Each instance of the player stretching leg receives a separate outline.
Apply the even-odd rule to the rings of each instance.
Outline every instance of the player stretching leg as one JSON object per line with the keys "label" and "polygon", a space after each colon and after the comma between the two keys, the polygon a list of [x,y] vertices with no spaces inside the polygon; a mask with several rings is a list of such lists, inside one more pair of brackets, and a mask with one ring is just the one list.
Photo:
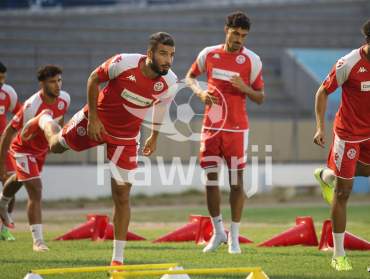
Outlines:
{"label": "player stretching leg", "polygon": [[[55,66],[49,65],[40,69],[38,73],[38,78],[40,85],[40,91],[39,91],[26,100],[23,107],[13,118],[5,131],[0,144],[0,156],[3,161],[10,147],[13,163],[16,167],[16,173],[9,178],[5,183],[0,202],[0,208],[6,208],[10,200],[20,188],[24,184],[28,193],[28,200],[27,213],[33,240],[33,250],[39,252],[47,251],[48,248],[43,239],[42,226],[41,197],[42,199],[42,183],[40,176],[48,150],[48,143],[43,133],[40,129],[36,130],[32,138],[21,138],[21,131],[29,120],[39,116],[43,111],[48,110],[50,113],[50,117],[61,124],[63,123],[64,115],[69,107],[70,101],[69,94],[61,90],[62,82],[62,70]],[[5,225],[10,226],[12,222],[6,210],[0,210],[0,215]]]}
{"label": "player stretching leg", "polygon": [[[250,20],[243,12],[234,12],[227,17],[224,30],[226,35],[225,44],[207,47],[201,51],[186,76],[187,82],[193,91],[206,105],[202,133],[202,139],[200,151],[201,167],[207,170],[207,182],[206,193],[208,209],[212,219],[214,234],[208,245],[204,248],[203,252],[214,251],[219,245],[227,240],[224,230],[220,208],[220,194],[218,184],[218,160],[208,160],[213,157],[225,159],[229,170],[230,194],[230,203],[232,219],[230,234],[228,238],[228,251],[232,254],[241,253],[239,242],[239,229],[245,198],[243,186],[243,171],[246,165],[246,152],[248,144],[248,120],[246,112],[246,97],[260,105],[264,100],[264,85],[262,77],[262,64],[258,55],[243,46],[250,29]],[[221,102],[223,122],[213,123],[209,113],[216,111],[213,107],[213,103]],[[202,91],[195,78],[206,72],[208,80],[208,90]]]}
{"label": "player stretching leg", "polygon": [[[346,213],[347,203],[352,189],[354,176],[370,176],[370,66],[370,19],[363,26],[362,31],[365,36],[366,42],[363,46],[355,50],[338,60],[326,79],[317,91],[315,105],[317,130],[313,142],[323,148],[325,144],[325,117],[328,95],[340,87],[342,88],[342,98],[340,107],[336,115],[333,128],[334,136],[327,163],[328,168],[315,170],[315,176],[326,192],[324,196],[329,197],[328,201],[332,201],[332,207],[331,216],[333,227],[334,252],[331,264],[333,268],[339,271],[351,270],[352,266],[345,253],[344,246],[344,234],[346,227]],[[331,183],[335,185],[335,191],[333,192],[334,187],[330,187]]]}
{"label": "player stretching leg", "polygon": [[[23,137],[30,137],[39,127],[43,130],[52,152],[61,153],[69,149],[80,151],[102,144],[106,144],[108,158],[115,168],[111,169],[112,177],[111,182],[112,198],[114,202],[114,211],[113,216],[114,230],[113,255],[111,265],[122,265],[124,258],[124,250],[130,218],[130,211],[129,196],[131,188],[130,175],[137,167],[138,137],[143,118],[134,115],[133,111],[140,110],[141,115],[154,104],[154,119],[157,112],[162,110],[161,105],[167,106],[165,100],[170,98],[170,87],[176,84],[177,77],[170,69],[173,61],[175,49],[173,39],[168,33],[160,32],[152,35],[149,40],[147,55],[135,54],[118,54],[108,60],[91,73],[87,83],[87,94],[88,104],[70,120],[63,129],[53,120],[48,111],[28,122],[27,126],[24,130]],[[153,128],[152,133],[146,141],[143,152],[147,157],[155,151],[158,134],[158,129]],[[99,85],[106,82],[108,84],[99,92]],[[155,119],[153,125],[160,124]]]}

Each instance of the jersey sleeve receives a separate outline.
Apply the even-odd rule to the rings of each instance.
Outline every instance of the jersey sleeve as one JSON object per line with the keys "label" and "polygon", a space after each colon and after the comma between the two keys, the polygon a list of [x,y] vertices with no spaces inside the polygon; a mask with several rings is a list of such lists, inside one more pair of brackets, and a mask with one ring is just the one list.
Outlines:
{"label": "jersey sleeve", "polygon": [[8,86],[8,92],[7,90],[9,97],[9,109],[8,111],[14,114],[16,114],[19,109],[21,108],[21,104],[19,103],[18,96],[14,88],[10,86]]}
{"label": "jersey sleeve", "polygon": [[19,131],[20,130],[23,128],[24,109],[25,108],[21,108],[13,117],[10,122],[11,127]]}
{"label": "jersey sleeve", "polygon": [[258,56],[256,56],[252,63],[251,67],[250,80],[251,87],[255,90],[262,90],[264,87],[264,82],[262,74],[262,62]]}
{"label": "jersey sleeve", "polygon": [[11,111],[13,114],[17,114],[18,112],[22,107],[22,103],[21,103],[18,101],[15,106],[13,110]]}
{"label": "jersey sleeve", "polygon": [[114,79],[123,71],[124,67],[123,63],[124,63],[122,54],[120,54],[114,56],[107,60],[96,69],[97,74],[100,82],[106,82],[110,80]]}
{"label": "jersey sleeve", "polygon": [[206,60],[208,52],[208,49],[206,48],[199,53],[196,59],[193,63],[190,70],[191,70],[191,74],[196,77],[200,75],[206,71]]}
{"label": "jersey sleeve", "polygon": [[346,63],[345,59],[341,58],[337,62],[333,67],[328,75],[324,81],[323,80],[322,86],[324,87],[328,94],[332,93],[346,81],[348,77],[348,72]]}

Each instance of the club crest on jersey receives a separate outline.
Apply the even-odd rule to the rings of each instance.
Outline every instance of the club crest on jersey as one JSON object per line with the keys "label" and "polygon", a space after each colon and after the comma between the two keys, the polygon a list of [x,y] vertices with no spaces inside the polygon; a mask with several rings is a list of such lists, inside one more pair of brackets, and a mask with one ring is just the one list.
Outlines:
{"label": "club crest on jersey", "polygon": [[356,154],[356,150],[353,148],[352,148],[348,150],[347,153],[347,157],[351,160],[353,160],[355,158]]}
{"label": "club crest on jersey", "polygon": [[64,102],[63,101],[59,101],[58,106],[57,106],[59,110],[63,110],[65,106]]}
{"label": "club crest on jersey", "polygon": [[86,129],[84,127],[80,126],[78,126],[76,130],[78,135],[82,137],[86,135]]}
{"label": "club crest on jersey", "polygon": [[6,96],[3,92],[0,92],[0,100],[5,100]]}
{"label": "club crest on jersey", "polygon": [[238,55],[236,58],[236,62],[237,64],[241,64],[245,63],[246,59],[244,55]]}
{"label": "club crest on jersey", "polygon": [[158,92],[163,90],[164,86],[164,83],[160,81],[158,83],[157,81],[154,85],[153,90]]}
{"label": "club crest on jersey", "polygon": [[5,113],[5,107],[4,106],[0,106],[0,115],[6,114]]}

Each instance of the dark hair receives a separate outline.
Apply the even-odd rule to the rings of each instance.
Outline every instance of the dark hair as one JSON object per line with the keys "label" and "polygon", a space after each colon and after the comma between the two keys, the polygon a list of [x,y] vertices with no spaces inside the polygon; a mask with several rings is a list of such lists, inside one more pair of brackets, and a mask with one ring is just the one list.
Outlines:
{"label": "dark hair", "polygon": [[7,71],[7,70],[6,66],[2,63],[0,61],[0,73],[6,73]]}
{"label": "dark hair", "polygon": [[226,17],[226,21],[225,24],[227,27],[236,28],[240,28],[248,30],[250,29],[251,25],[250,19],[248,17],[245,13],[240,11],[237,11],[230,14]]}
{"label": "dark hair", "polygon": [[362,32],[365,37],[365,38],[368,44],[369,43],[370,45],[370,19],[369,19],[363,24],[362,28]]}
{"label": "dark hair", "polygon": [[153,51],[157,48],[158,44],[161,44],[169,46],[175,46],[175,42],[172,36],[169,34],[165,32],[158,32],[151,35],[150,34],[149,40],[148,49]]}
{"label": "dark hair", "polygon": [[49,78],[51,78],[59,74],[62,74],[62,70],[60,67],[53,65],[47,65],[40,68],[39,69],[37,75],[38,80],[40,81],[44,81]]}

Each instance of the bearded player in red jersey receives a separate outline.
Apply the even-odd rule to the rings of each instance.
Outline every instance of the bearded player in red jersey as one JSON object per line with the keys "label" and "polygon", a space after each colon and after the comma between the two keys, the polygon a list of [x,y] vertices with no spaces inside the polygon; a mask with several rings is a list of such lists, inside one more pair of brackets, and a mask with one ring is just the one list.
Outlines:
{"label": "bearded player in red jersey", "polygon": [[[27,99],[22,108],[13,118],[5,130],[0,145],[0,161],[3,162],[6,157],[8,150],[10,150],[12,162],[16,169],[16,173],[6,180],[0,200],[0,216],[6,226],[12,226],[12,222],[7,209],[9,203],[19,189],[24,185],[28,194],[28,200],[27,213],[33,240],[33,251],[42,252],[49,250],[43,239],[42,226],[42,217],[41,206],[42,188],[41,173],[48,151],[48,143],[44,135],[41,130],[35,131],[34,137],[28,140],[21,138],[21,132],[27,122],[34,117],[40,115],[46,108],[51,112],[50,117],[61,124],[64,122],[64,115],[67,111],[70,104],[70,97],[68,93],[61,90],[62,82],[62,70],[58,67],[53,65],[49,65],[41,68],[38,72],[38,78],[40,85],[40,90]],[[4,177],[4,169],[0,168],[0,175]]]}
{"label": "bearded player in red jersey", "polygon": [[[124,260],[124,250],[130,218],[129,194],[132,186],[131,175],[137,167],[138,143],[139,133],[143,117],[135,115],[134,111],[140,111],[140,115],[154,106],[152,132],[147,140],[143,149],[143,154],[148,156],[155,151],[158,134],[158,130],[155,126],[160,124],[160,116],[156,113],[166,107],[177,81],[177,77],[170,69],[173,62],[175,50],[174,39],[168,34],[161,31],[150,36],[147,55],[135,54],[118,54],[105,62],[91,73],[87,83],[87,94],[88,104],[79,112],[62,128],[53,120],[47,109],[39,116],[29,121],[22,134],[23,138],[32,137],[35,131],[40,128],[43,130],[51,151],[55,153],[61,153],[69,149],[80,151],[106,143],[108,159],[113,166],[111,170],[112,177],[111,182],[112,197],[114,202],[114,213],[113,218],[114,228],[113,255],[111,265],[122,265]],[[103,83],[107,83],[100,91],[98,86]]]}
{"label": "bearded player in red jersey", "polygon": [[[16,92],[13,87],[5,83],[7,78],[7,69],[5,65],[0,62],[0,134],[2,135],[6,127],[7,123],[7,113],[15,114],[19,111],[22,106],[18,99],[18,96]],[[0,161],[0,168],[4,168],[4,170],[0,172],[4,174],[4,177],[0,177],[4,184],[8,177],[14,173],[15,169],[11,161],[11,156],[9,151],[6,156],[5,161]],[[10,232],[4,224],[1,224],[0,235],[0,240],[15,240],[14,236]],[[13,198],[8,207],[8,212],[11,213],[14,207],[15,198]]]}
{"label": "bearded player in red jersey", "polygon": [[[193,91],[206,105],[202,133],[200,153],[200,163],[202,168],[206,169],[207,177],[206,193],[208,209],[212,219],[214,234],[210,241],[202,252],[214,251],[221,244],[227,241],[227,237],[224,230],[220,208],[220,194],[218,184],[218,169],[220,161],[215,158],[222,158],[226,161],[229,171],[231,216],[232,220],[230,233],[228,237],[229,253],[234,254],[241,253],[239,242],[239,229],[245,198],[243,186],[243,171],[246,165],[246,152],[248,144],[248,119],[246,111],[246,98],[260,105],[264,100],[264,83],[262,77],[262,64],[259,56],[244,46],[245,41],[250,29],[250,19],[242,12],[235,12],[227,16],[224,30],[226,34],[225,44],[207,47],[201,51],[187,74],[187,83]],[[208,89],[204,91],[199,85],[196,78],[203,73],[207,73]],[[222,114],[221,120],[215,123],[214,118],[211,114]],[[214,109],[218,104],[222,109]]]}
{"label": "bearded player in red jersey", "polygon": [[315,177],[321,186],[324,197],[328,203],[332,204],[331,216],[333,227],[334,252],[331,264],[333,268],[339,271],[351,270],[352,266],[345,253],[344,246],[344,234],[346,227],[346,207],[352,189],[354,176],[363,176],[368,177],[370,173],[370,19],[363,26],[362,31],[367,42],[361,47],[351,52],[337,61],[335,65],[316,93],[316,101],[315,105],[317,130],[313,142],[323,148],[325,144],[325,114],[328,96],[338,88],[342,87],[342,100],[334,121],[334,137],[327,161],[327,168],[320,168],[315,171]]}

